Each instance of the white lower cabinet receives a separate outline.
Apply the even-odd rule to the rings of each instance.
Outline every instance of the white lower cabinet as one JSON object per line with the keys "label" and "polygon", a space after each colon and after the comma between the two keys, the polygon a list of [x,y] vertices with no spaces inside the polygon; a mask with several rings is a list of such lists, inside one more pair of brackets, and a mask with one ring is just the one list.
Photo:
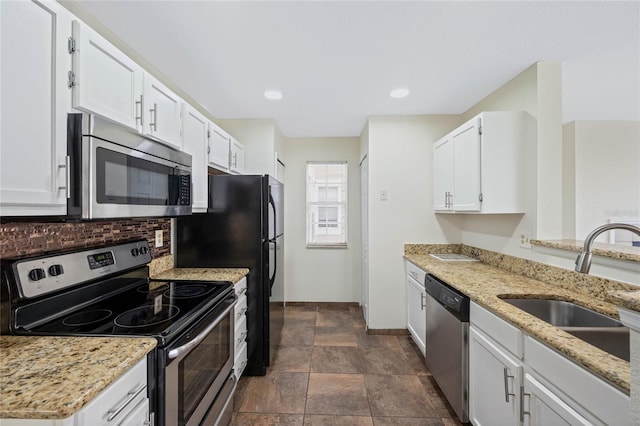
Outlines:
{"label": "white lower cabinet", "polygon": [[497,343],[481,332],[475,327],[471,325],[469,343],[469,404],[469,413],[470,421],[476,426],[493,425],[516,425],[519,420],[519,392],[522,374],[522,362],[511,355]]}
{"label": "white lower cabinet", "polygon": [[247,342],[246,340],[248,333],[246,317],[247,307],[247,299],[246,295],[247,287],[247,279],[245,277],[237,283],[236,283],[234,287],[238,300],[234,309],[235,321],[235,334],[234,357],[234,374],[237,381],[239,379],[247,365]]}
{"label": "white lower cabinet", "polygon": [[407,328],[412,338],[424,356],[426,351],[425,341],[426,339],[426,294],[424,284],[425,272],[410,262],[406,261],[406,268],[407,273],[406,278],[407,304]]}
{"label": "white lower cabinet", "polygon": [[519,400],[523,369],[522,352],[522,334],[520,330],[472,302],[470,312],[469,355],[469,414],[470,422],[477,426],[494,425],[517,425],[519,421]]}
{"label": "white lower cabinet", "polygon": [[630,425],[630,397],[615,387],[578,364],[476,304],[472,302],[470,317],[469,362],[469,381],[470,421],[475,425],[534,425],[538,426],[559,425]]}
{"label": "white lower cabinet", "polygon": [[147,360],[145,356],[141,361],[127,371],[119,378],[112,383],[75,414],[65,419],[0,419],[0,426],[81,426],[85,425],[100,426],[114,425],[123,426],[144,426],[153,425],[153,420],[150,415],[149,408],[149,401],[147,395]]}

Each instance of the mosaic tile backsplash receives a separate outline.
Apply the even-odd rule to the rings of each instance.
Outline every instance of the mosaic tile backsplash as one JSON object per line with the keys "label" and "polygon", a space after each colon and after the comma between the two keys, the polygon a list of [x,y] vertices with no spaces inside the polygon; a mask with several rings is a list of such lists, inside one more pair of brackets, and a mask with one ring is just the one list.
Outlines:
{"label": "mosaic tile backsplash", "polygon": [[[150,244],[152,259],[170,254],[171,240],[170,219],[161,218],[159,219],[135,219],[93,222],[65,223],[38,223],[34,222],[24,223],[20,222],[0,224],[0,258],[10,258],[35,255],[50,251],[98,246],[139,238],[146,238]],[[155,233],[158,229],[163,231],[163,247],[155,248]]]}

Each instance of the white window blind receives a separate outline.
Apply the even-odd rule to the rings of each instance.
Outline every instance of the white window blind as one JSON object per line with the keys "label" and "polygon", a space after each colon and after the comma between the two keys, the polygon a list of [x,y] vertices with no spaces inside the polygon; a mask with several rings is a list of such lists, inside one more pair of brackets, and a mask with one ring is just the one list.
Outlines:
{"label": "white window blind", "polygon": [[347,235],[347,162],[307,162],[306,204],[307,222],[307,246],[316,247],[346,247]]}

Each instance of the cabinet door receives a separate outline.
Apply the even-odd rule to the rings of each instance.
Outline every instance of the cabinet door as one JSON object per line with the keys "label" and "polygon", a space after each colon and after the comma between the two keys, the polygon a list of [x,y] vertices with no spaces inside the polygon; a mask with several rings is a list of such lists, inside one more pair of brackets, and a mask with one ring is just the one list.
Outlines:
{"label": "cabinet door", "polygon": [[72,15],[57,3],[28,1],[0,1],[1,73],[0,81],[2,120],[0,139],[0,216],[38,215],[66,215],[66,114],[70,111],[71,95],[67,85],[67,74],[71,68],[71,61],[67,49],[67,40],[70,35]]}
{"label": "cabinet door", "polygon": [[230,170],[235,173],[240,174],[244,172],[244,146],[239,142],[233,138],[231,138],[230,143]]}
{"label": "cabinet door", "polygon": [[182,149],[182,122],[181,118],[182,100],[177,95],[150,74],[144,73],[144,100],[143,104],[144,112],[144,133],[155,138],[159,141],[178,149]]}
{"label": "cabinet door", "polygon": [[139,65],[82,22],[75,20],[73,24],[73,36],[76,46],[73,55],[73,70],[75,74],[75,84],[73,88],[73,107],[79,110],[97,114],[132,129],[141,130],[143,79],[143,70]]}
{"label": "cabinet door", "polygon": [[209,142],[208,157],[208,161],[211,166],[221,170],[226,171],[229,169],[230,139],[229,135],[213,123],[210,123]]}
{"label": "cabinet door", "polygon": [[527,373],[524,379],[524,425],[533,426],[562,425],[590,425],[591,423],[581,416],[564,402],[556,395],[533,377]]}
{"label": "cabinet door", "polygon": [[453,204],[452,208],[456,211],[481,211],[481,206],[480,196],[481,192],[480,158],[481,152],[480,129],[481,122],[479,117],[468,122],[459,128],[452,134],[453,148]]}
{"label": "cabinet door", "polygon": [[146,426],[154,424],[150,422],[149,404],[149,400],[145,399],[128,414],[117,426]]}
{"label": "cabinet door", "polygon": [[451,195],[453,191],[453,145],[450,137],[448,136],[434,143],[433,158],[433,169],[434,173],[433,177],[434,181],[433,187],[434,191],[434,210],[450,210]]}
{"label": "cabinet door", "polygon": [[183,103],[183,150],[192,156],[192,208],[194,212],[206,212],[208,204],[207,157],[206,156],[207,143],[208,121],[204,116],[187,103]]}
{"label": "cabinet door", "polygon": [[522,365],[518,360],[511,356],[495,342],[483,334],[475,327],[471,325],[469,336],[469,420],[476,426],[519,425],[519,393],[522,371]]}
{"label": "cabinet door", "polygon": [[423,355],[425,355],[426,321],[425,301],[426,295],[423,284],[422,285],[407,275],[406,281],[407,289],[407,327],[414,341],[421,351]]}

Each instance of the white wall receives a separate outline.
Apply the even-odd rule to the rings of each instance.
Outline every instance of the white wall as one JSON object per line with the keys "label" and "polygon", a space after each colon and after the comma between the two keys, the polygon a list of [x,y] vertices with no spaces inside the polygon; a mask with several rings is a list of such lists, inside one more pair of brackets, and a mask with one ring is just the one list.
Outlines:
{"label": "white wall", "polygon": [[[458,217],[436,217],[432,212],[432,189],[431,180],[432,142],[445,134],[461,122],[459,116],[395,116],[391,117],[370,117],[363,135],[361,151],[368,154],[369,183],[369,328],[406,328],[406,301],[403,262],[402,257],[405,243],[444,243],[461,239]],[[387,191],[387,201],[380,200],[380,191]]]}
{"label": "white wall", "polygon": [[[563,160],[566,171],[565,184],[567,188],[573,188],[573,192],[568,192],[564,210],[569,213],[564,233],[567,238],[582,240],[596,227],[606,223],[609,217],[640,217],[640,121],[577,121],[564,125],[565,134],[564,143],[566,156]],[[606,233],[597,240],[607,242]]]}
{"label": "white wall", "polygon": [[[285,234],[285,300],[290,301],[346,302],[360,302],[362,293],[361,272],[360,190],[360,172],[359,168],[360,142],[359,138],[309,138],[305,139],[286,139],[284,144],[286,159],[285,210],[286,229]],[[348,200],[347,249],[323,248],[306,248],[306,161],[348,161]]]}

